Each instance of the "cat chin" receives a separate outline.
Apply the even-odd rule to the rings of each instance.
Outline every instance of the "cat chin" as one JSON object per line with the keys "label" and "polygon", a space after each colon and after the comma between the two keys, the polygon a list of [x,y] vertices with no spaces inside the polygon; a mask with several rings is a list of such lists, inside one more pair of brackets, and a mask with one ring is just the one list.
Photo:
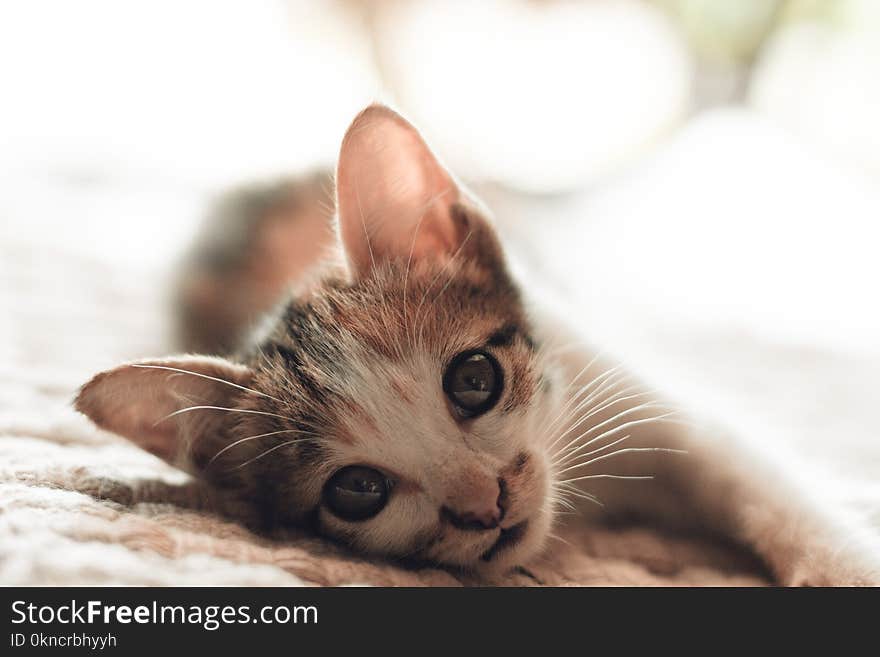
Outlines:
{"label": "cat chin", "polygon": [[491,577],[505,574],[517,567],[526,565],[538,556],[543,551],[549,536],[551,521],[550,514],[541,514],[537,515],[529,520],[528,525],[522,537],[516,544],[499,551],[488,559],[481,558],[472,565],[474,572],[485,577]]}

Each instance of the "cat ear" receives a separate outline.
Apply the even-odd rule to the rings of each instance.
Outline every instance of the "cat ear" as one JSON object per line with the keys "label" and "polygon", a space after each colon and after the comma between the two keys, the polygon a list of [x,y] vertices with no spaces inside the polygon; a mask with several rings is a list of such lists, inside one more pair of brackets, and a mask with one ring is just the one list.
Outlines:
{"label": "cat ear", "polygon": [[171,359],[142,361],[126,364],[98,374],[81,388],[74,402],[76,409],[89,417],[97,426],[120,435],[171,464],[191,472],[195,469],[192,458],[196,451],[203,452],[207,441],[223,440],[221,424],[226,414],[221,411],[177,412],[192,406],[210,406],[227,407],[237,393],[250,384],[251,372],[247,367],[220,358],[204,356],[183,356]]}
{"label": "cat ear", "polygon": [[391,109],[381,105],[371,105],[357,116],[344,136],[337,167],[337,204],[341,239],[351,270],[355,276],[365,276],[377,265],[389,259],[415,260],[432,257],[442,261],[451,257],[463,241],[462,222],[456,215],[455,208],[461,197],[461,192],[452,177],[437,160],[415,128]]}

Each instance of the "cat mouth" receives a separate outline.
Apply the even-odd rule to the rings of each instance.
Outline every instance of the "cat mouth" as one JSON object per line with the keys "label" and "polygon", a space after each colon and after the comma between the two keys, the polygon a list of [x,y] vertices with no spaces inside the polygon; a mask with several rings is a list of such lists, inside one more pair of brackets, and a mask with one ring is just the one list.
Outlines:
{"label": "cat mouth", "polygon": [[517,545],[525,535],[527,529],[528,521],[523,521],[506,529],[502,529],[498,538],[494,544],[485,552],[480,557],[482,561],[489,562],[498,554]]}

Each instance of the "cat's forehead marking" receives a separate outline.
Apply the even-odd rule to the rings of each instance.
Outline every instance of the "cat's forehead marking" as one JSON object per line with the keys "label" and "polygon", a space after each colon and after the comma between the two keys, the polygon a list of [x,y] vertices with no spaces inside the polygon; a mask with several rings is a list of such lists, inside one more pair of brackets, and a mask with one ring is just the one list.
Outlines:
{"label": "cat's forehead marking", "polygon": [[516,335],[522,331],[517,324],[513,323],[507,323],[494,332],[487,338],[486,343],[491,346],[506,346],[511,345]]}
{"label": "cat's forehead marking", "polygon": [[442,266],[411,268],[400,263],[378,270],[373,278],[348,285],[332,278],[306,298],[291,301],[280,316],[278,326],[261,348],[280,364],[292,395],[327,427],[342,423],[357,429],[355,438],[341,432],[336,438],[343,442],[354,442],[379,433],[374,413],[386,394],[407,406],[419,403],[439,390],[418,387],[440,382],[444,365],[462,350],[480,348],[496,353],[506,371],[504,396],[498,410],[505,414],[525,407],[533,398],[538,385],[533,363],[535,348],[517,290],[493,271],[464,260],[456,267]]}
{"label": "cat's forehead marking", "polygon": [[524,325],[522,321],[511,321],[506,323],[490,334],[485,341],[486,345],[492,347],[507,347],[513,345],[517,338],[521,339],[523,344],[533,353],[536,349],[536,344],[529,331]]}

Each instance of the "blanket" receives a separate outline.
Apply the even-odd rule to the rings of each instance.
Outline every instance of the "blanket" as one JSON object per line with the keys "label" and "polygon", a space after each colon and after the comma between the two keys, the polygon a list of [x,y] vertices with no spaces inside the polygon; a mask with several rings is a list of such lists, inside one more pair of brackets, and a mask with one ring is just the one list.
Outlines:
{"label": "blanket", "polygon": [[[0,359],[0,583],[7,585],[341,585],[448,586],[471,585],[764,585],[773,583],[759,562],[741,549],[707,537],[676,534],[645,526],[592,527],[575,523],[558,529],[544,554],[522,568],[491,580],[481,580],[468,573],[367,558],[303,531],[286,530],[267,535],[254,533],[230,519],[224,498],[115,435],[100,431],[70,407],[75,390],[95,372],[125,360],[168,352],[169,317],[164,270],[125,265],[35,242],[6,239],[0,246],[0,306],[3,310]],[[743,336],[653,332],[653,351],[678,365],[692,363],[696,387],[715,390],[717,399],[737,400],[730,413],[757,413],[805,439],[802,444],[830,462],[847,478],[859,484],[856,497],[845,502],[861,509],[867,524],[880,525],[876,446],[866,438],[871,405],[869,384],[880,371],[875,361],[763,343]],[[827,435],[840,437],[835,449],[828,448]]]}

